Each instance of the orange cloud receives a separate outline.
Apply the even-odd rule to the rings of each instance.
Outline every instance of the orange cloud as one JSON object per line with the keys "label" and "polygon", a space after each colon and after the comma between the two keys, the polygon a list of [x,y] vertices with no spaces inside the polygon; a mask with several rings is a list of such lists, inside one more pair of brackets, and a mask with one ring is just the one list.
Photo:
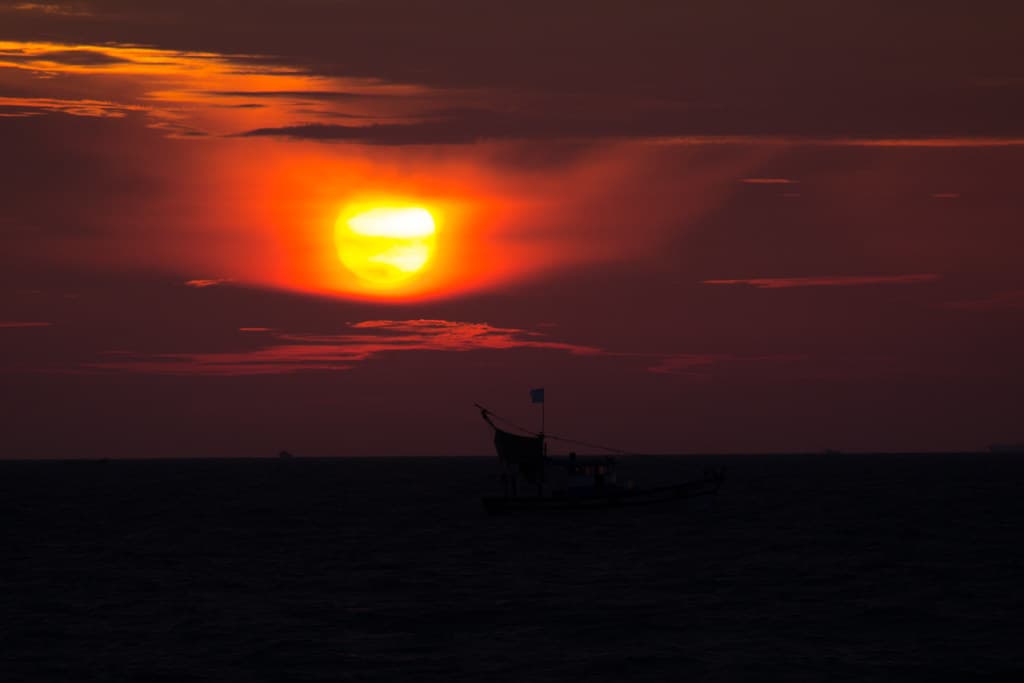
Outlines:
{"label": "orange cloud", "polygon": [[25,12],[36,12],[54,16],[81,17],[93,16],[93,14],[80,6],[73,5],[68,3],[23,2],[15,4],[12,9]]}
{"label": "orange cloud", "polygon": [[36,322],[14,321],[0,321],[0,329],[13,329],[32,328],[49,327],[54,324],[50,322]]}
{"label": "orange cloud", "polygon": [[648,143],[660,145],[754,145],[784,147],[866,147],[938,149],[1020,147],[1024,145],[1024,137],[1007,136],[936,137],[932,136],[910,137],[881,137],[875,136],[849,137],[822,135],[795,136],[771,134],[747,135],[674,135],[650,137]]}
{"label": "orange cloud", "polygon": [[75,116],[123,118],[129,111],[144,109],[139,106],[92,99],[67,99],[36,97],[0,97],[0,117],[19,117],[36,116],[48,113],[61,113]]}
{"label": "orange cloud", "polygon": [[231,281],[230,279],[221,278],[217,279],[195,279],[186,281],[184,284],[189,287],[196,288],[205,288],[220,285]]}
{"label": "orange cloud", "polygon": [[940,279],[940,275],[931,273],[888,276],[833,276],[811,277],[769,278],[724,279],[704,280],[702,284],[719,285],[746,285],[760,289],[778,289],[808,287],[833,287],[918,284],[933,282]]}
{"label": "orange cloud", "polygon": [[[172,137],[221,136],[255,128],[289,125],[296,119],[331,122],[341,116],[355,124],[370,124],[381,121],[413,121],[438,103],[431,89],[409,84],[392,83],[371,78],[349,78],[320,76],[271,64],[259,55],[226,55],[206,52],[165,50],[131,45],[106,44],[99,45],[20,41],[0,41],[0,86],[32,94],[0,98],[0,108],[26,115],[60,112],[88,116],[123,116],[126,111],[144,112],[150,126]],[[445,91],[446,102],[457,101],[457,93]],[[83,86],[94,96],[90,99],[80,99]]]}
{"label": "orange cloud", "polygon": [[744,178],[740,181],[746,184],[763,185],[785,185],[800,184],[799,180],[777,177],[753,177],[751,178]]}
{"label": "orange cloud", "polygon": [[414,352],[451,353],[537,349],[579,356],[630,359],[643,363],[638,368],[655,374],[706,377],[711,366],[757,363],[787,363],[807,360],[801,355],[740,356],[731,354],[697,353],[652,353],[640,351],[613,351],[590,345],[553,340],[543,333],[524,329],[498,327],[491,324],[421,319],[417,320],[373,320],[350,324],[347,332],[335,334],[286,333],[260,327],[240,328],[241,332],[262,332],[264,344],[254,349],[220,352],[144,354],[125,351],[109,351],[110,360],[86,364],[85,369],[167,375],[236,376],[285,374],[314,371],[344,371],[387,354]]}
{"label": "orange cloud", "polygon": [[520,329],[495,327],[485,323],[468,323],[439,320],[416,320],[400,321],[378,320],[353,324],[349,333],[328,335],[275,333],[271,335],[272,344],[251,351],[144,355],[127,352],[111,352],[119,359],[90,364],[91,368],[102,370],[120,370],[152,374],[233,376],[267,374],[282,374],[307,371],[341,371],[385,353],[417,351],[424,352],[458,352],[523,348],[546,349],[580,355],[596,355],[602,353],[598,348],[549,340],[537,333]]}

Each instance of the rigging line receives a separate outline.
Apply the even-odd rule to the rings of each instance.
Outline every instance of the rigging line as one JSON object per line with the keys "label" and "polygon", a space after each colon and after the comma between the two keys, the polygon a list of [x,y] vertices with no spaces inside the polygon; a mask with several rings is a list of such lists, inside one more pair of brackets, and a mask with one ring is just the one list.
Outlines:
{"label": "rigging line", "polygon": [[508,419],[493,412],[479,404],[473,404],[478,408],[495,418],[509,426],[532,436],[542,436],[542,434],[525,428],[515,423]]}
{"label": "rigging line", "polygon": [[547,434],[535,432],[519,425],[504,417],[499,415],[479,404],[473,404],[478,408],[507,425],[533,436],[542,436],[549,439],[566,443],[570,443],[615,453],[622,455],[635,455],[637,453],[594,443]]}
{"label": "rigging line", "polygon": [[548,438],[567,443],[571,443],[616,453],[623,455],[635,455],[635,453],[616,448],[579,440],[572,439],[551,435],[544,435]]}

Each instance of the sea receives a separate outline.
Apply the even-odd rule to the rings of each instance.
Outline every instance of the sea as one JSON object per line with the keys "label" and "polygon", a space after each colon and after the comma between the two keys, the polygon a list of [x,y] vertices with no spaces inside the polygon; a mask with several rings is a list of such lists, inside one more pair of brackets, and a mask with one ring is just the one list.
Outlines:
{"label": "sea", "polygon": [[479,498],[500,488],[493,457],[179,460],[0,461],[0,681],[487,681],[933,681],[1024,680],[1024,456],[1009,454],[829,454],[638,457],[621,460],[622,473],[644,487],[699,477],[707,467],[726,467],[727,477],[719,495],[661,506],[488,517]]}

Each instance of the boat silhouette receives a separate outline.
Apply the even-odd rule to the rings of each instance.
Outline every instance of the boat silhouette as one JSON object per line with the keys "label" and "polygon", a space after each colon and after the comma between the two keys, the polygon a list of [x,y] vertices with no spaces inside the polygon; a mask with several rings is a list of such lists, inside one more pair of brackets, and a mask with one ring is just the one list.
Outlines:
{"label": "boat silhouette", "polygon": [[[502,470],[500,495],[484,496],[481,500],[484,509],[492,514],[535,511],[539,512],[580,509],[600,509],[671,503],[695,497],[716,494],[724,481],[724,468],[706,470],[702,478],[649,488],[635,488],[631,482],[620,481],[616,469],[616,457],[604,456],[582,458],[571,452],[567,459],[547,456],[546,440],[574,441],[521,429],[521,435],[496,426],[495,419],[503,419],[478,404],[483,418],[494,431],[494,445]],[[564,486],[551,486],[556,471],[564,474]]]}

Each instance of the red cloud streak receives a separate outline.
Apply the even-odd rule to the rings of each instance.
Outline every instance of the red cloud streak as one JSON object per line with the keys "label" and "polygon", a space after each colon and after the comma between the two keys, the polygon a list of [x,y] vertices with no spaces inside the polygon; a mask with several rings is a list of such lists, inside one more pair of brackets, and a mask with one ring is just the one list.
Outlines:
{"label": "red cloud streak", "polygon": [[720,279],[704,280],[702,284],[719,285],[746,285],[760,289],[780,289],[806,287],[828,287],[919,284],[937,281],[942,276],[932,273],[887,276],[830,276],[808,277],[769,278]]}
{"label": "red cloud streak", "polygon": [[541,333],[521,329],[496,327],[486,323],[474,323],[439,320],[375,320],[350,324],[350,332],[335,334],[309,334],[277,332],[263,328],[242,328],[267,333],[268,343],[261,348],[222,352],[145,354],[122,351],[109,352],[118,359],[86,365],[92,369],[166,375],[234,376],[284,374],[312,371],[343,371],[383,354],[407,351],[434,352],[498,351],[517,349],[542,349],[575,355],[642,359],[654,363],[645,370],[657,374],[684,375],[701,375],[698,370],[725,363],[750,362],[785,362],[806,360],[805,356],[736,356],[728,354],[708,354],[621,352],[585,345],[549,340]]}
{"label": "red cloud streak", "polygon": [[217,375],[230,376],[291,373],[303,371],[348,370],[356,363],[368,360],[382,353],[404,351],[443,351],[454,352],[524,348],[549,349],[580,355],[597,355],[605,352],[595,347],[545,340],[537,333],[519,329],[495,327],[485,323],[469,323],[438,320],[415,320],[401,321],[379,320],[351,324],[352,332],[337,334],[299,334],[275,333],[270,336],[276,343],[257,349],[226,352],[151,354],[117,353],[122,359],[90,364],[92,368],[104,370],[121,370],[155,374],[180,375]]}
{"label": "red cloud streak", "polygon": [[54,324],[50,322],[35,322],[13,321],[0,321],[0,328],[10,329],[27,328],[49,327]]}

